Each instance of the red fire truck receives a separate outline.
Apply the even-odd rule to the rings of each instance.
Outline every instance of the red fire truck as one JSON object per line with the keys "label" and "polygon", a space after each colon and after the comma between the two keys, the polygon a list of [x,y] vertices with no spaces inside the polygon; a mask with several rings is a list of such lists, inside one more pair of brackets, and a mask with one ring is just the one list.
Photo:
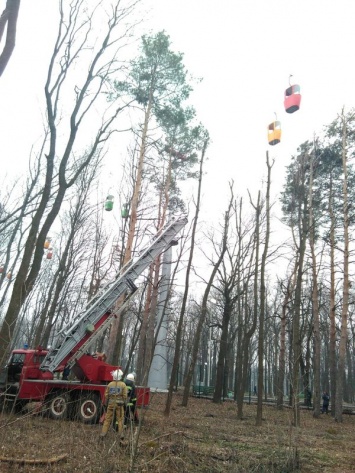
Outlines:
{"label": "red fire truck", "polygon": [[[101,292],[90,301],[84,312],[79,315],[73,323],[58,334],[55,345],[50,349],[14,349],[9,360],[0,377],[0,400],[2,404],[10,405],[15,408],[21,408],[30,402],[37,402],[41,409],[47,411],[49,416],[54,419],[78,419],[85,423],[97,423],[102,413],[104,394],[107,383],[112,380],[111,372],[119,367],[107,363],[98,357],[92,356],[89,349],[111,323],[124,309],[137,288],[135,281],[158,255],[175,243],[177,235],[187,222],[187,218],[180,218],[169,223],[154,239],[150,245],[136,260],[132,260],[125,265],[114,280],[106,285]],[[150,391],[149,387],[137,386],[137,406],[148,406]],[[115,311],[115,305],[119,298],[125,294],[125,300],[119,309]],[[70,369],[69,379],[65,376]]]}

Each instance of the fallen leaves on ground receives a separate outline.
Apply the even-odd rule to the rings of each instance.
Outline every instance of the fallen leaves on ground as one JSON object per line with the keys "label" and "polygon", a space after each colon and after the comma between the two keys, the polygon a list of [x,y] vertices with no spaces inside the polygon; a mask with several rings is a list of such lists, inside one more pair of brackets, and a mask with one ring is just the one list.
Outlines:
{"label": "fallen leaves on ground", "polygon": [[[256,405],[244,404],[243,420],[238,420],[236,405],[232,400],[216,405],[209,399],[190,398],[187,407],[182,407],[180,393],[175,393],[170,416],[164,417],[166,394],[153,393],[149,408],[140,411],[142,422],[139,433],[136,456],[133,448],[136,437],[127,433],[124,442],[120,443],[117,433],[112,429],[103,442],[99,440],[101,425],[92,426],[70,421],[55,421],[39,415],[25,414],[0,414],[1,441],[0,456],[7,461],[0,461],[0,472],[33,473],[134,473],[209,473],[232,472],[258,473],[265,472],[285,473],[293,471],[308,473],[346,473],[355,472],[355,416],[343,415],[343,423],[336,423],[330,415],[322,415],[319,419],[315,419],[311,410],[301,410],[301,428],[292,427],[292,410],[285,408],[282,412],[271,406],[263,406],[263,423],[261,427],[255,427]],[[45,463],[45,459],[52,459],[51,463]]]}

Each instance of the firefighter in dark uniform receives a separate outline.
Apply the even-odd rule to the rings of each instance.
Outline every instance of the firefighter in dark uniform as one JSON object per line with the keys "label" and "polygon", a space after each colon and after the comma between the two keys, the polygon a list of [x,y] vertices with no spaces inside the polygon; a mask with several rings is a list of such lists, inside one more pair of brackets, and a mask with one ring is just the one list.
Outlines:
{"label": "firefighter in dark uniform", "polygon": [[107,408],[105,418],[100,436],[101,438],[105,437],[111,424],[113,418],[115,414],[118,427],[118,432],[120,436],[122,436],[123,430],[123,426],[125,407],[127,400],[127,389],[126,385],[122,380],[123,372],[119,369],[112,372],[113,381],[112,381],[107,385],[105,393],[105,404]]}
{"label": "firefighter in dark uniform", "polygon": [[126,427],[130,421],[134,421],[136,425],[139,423],[138,416],[136,409],[136,403],[137,399],[136,394],[135,380],[135,376],[132,372],[126,376],[125,383],[127,387],[128,396],[127,403],[125,411],[125,415],[124,424]]}

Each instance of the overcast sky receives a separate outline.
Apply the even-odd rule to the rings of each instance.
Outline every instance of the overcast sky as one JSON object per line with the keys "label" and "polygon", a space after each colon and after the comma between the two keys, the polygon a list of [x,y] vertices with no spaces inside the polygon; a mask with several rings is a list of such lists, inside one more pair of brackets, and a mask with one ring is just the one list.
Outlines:
{"label": "overcast sky", "polygon": [[[355,40],[355,2],[348,0],[300,0],[296,2],[285,0],[179,0],[152,0],[154,7],[153,19],[158,28],[165,28],[170,35],[175,47],[185,53],[185,63],[195,75],[204,77],[194,94],[195,102],[201,119],[209,130],[213,141],[209,154],[212,174],[218,173],[222,182],[230,176],[235,180],[238,188],[258,188],[265,171],[265,154],[268,149],[271,157],[275,158],[274,174],[274,191],[282,185],[285,165],[289,164],[291,155],[303,141],[322,131],[323,126],[329,124],[344,105],[350,107],[354,106],[355,80],[355,70],[353,63]],[[293,114],[287,114],[283,107],[284,90],[289,86],[289,74],[293,74],[292,81],[300,84],[302,97],[301,109]],[[282,125],[282,142],[273,148],[267,144],[267,127],[275,118],[275,112]]]}
{"label": "overcast sky", "polygon": [[[173,50],[183,52],[185,64],[192,75],[204,79],[195,88],[191,100],[197,110],[198,117],[209,131],[212,141],[208,154],[209,158],[205,183],[205,209],[218,216],[227,204],[223,192],[229,179],[234,179],[237,193],[244,194],[247,188],[256,193],[265,175],[265,156],[267,149],[274,160],[272,193],[276,197],[283,183],[284,171],[298,145],[322,131],[323,126],[329,124],[345,104],[347,109],[354,105],[355,77],[354,58],[355,30],[354,26],[355,4],[354,0],[267,0],[142,0],[142,32],[156,32],[163,29],[170,35]],[[13,170],[19,166],[15,163],[26,162],[32,145],[40,138],[40,108],[43,104],[43,89],[48,61],[57,27],[57,0],[22,0],[19,16],[17,45],[7,69],[0,79],[0,125],[3,173],[9,164]],[[289,86],[289,74],[301,87],[302,100],[300,111],[290,115],[285,112],[283,106],[284,91]],[[267,127],[275,118],[275,112],[282,125],[282,143],[271,148],[267,141]],[[211,193],[211,186],[221,191]],[[3,8],[6,0],[1,0]]]}

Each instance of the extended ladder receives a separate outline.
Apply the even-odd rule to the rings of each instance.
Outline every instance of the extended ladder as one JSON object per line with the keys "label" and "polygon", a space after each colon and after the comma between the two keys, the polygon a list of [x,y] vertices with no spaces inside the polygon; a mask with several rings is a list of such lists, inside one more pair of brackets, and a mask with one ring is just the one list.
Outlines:
{"label": "extended ladder", "polygon": [[[95,325],[113,309],[115,304],[122,295],[128,291],[133,294],[137,288],[134,282],[153,261],[172,244],[176,236],[187,223],[186,217],[171,221],[154,239],[150,246],[140,254],[136,261],[132,260],[125,265],[115,279],[104,288],[103,293],[90,301],[88,306],[83,314],[69,327],[60,332],[55,346],[49,351],[41,365],[41,369],[53,372],[65,361],[76,359],[82,355],[83,339],[86,338],[85,347],[90,343],[87,342],[98,335],[94,332],[88,337],[88,333]],[[116,314],[112,314],[111,319]]]}

